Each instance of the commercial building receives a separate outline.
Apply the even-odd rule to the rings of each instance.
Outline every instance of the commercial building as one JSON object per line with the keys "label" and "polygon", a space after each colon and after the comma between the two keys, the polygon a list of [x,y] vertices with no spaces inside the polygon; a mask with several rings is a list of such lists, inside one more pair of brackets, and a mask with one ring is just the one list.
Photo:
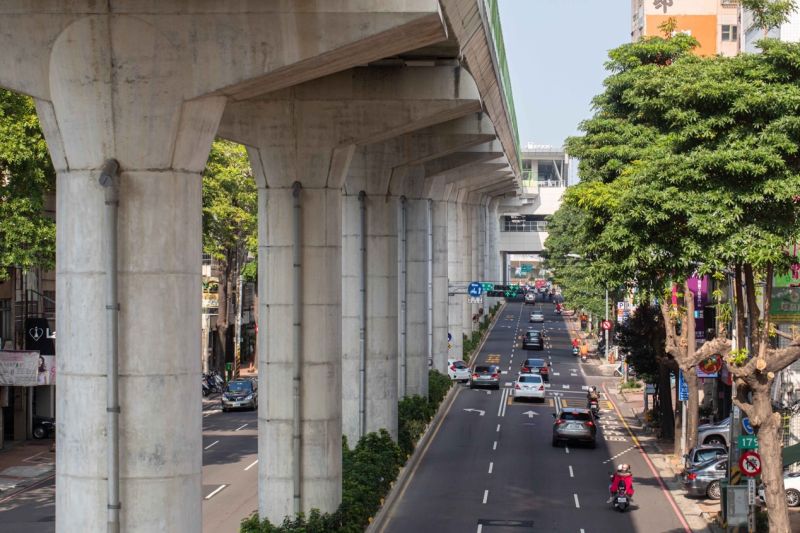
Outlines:
{"label": "commercial building", "polygon": [[739,37],[740,33],[739,14],[740,6],[738,0],[631,0],[632,12],[632,27],[631,34],[633,42],[645,36],[663,36],[662,25],[673,18],[676,25],[674,33],[685,33],[696,38],[700,44],[697,53],[704,56],[718,55],[733,56],[739,53]]}
{"label": "commercial building", "polygon": [[565,151],[551,146],[528,143],[522,148],[521,161],[523,178],[522,196],[506,199],[498,205],[499,227],[499,246],[503,264],[504,282],[513,276],[512,271],[519,269],[523,263],[536,265],[541,262],[541,255],[547,235],[548,217],[554,214],[560,206],[562,198],[568,184],[568,177],[570,173],[570,163],[568,155]]}

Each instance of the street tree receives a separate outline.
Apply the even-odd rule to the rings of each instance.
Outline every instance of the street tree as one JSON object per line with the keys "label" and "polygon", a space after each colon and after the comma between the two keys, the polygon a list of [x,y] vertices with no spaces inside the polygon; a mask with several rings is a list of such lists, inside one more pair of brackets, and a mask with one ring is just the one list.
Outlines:
{"label": "street tree", "polygon": [[[734,402],[749,416],[759,435],[771,531],[788,531],[788,517],[783,492],[779,413],[773,411],[770,395],[775,374],[800,358],[800,338],[775,331],[769,305],[758,306],[762,287],[764,301],[772,303],[774,273],[787,273],[794,259],[785,252],[787,246],[798,242],[798,195],[800,188],[800,45],[761,40],[763,54],[706,58],[685,55],[668,58],[654,56],[647,50],[668,45],[670,40],[655,39],[622,47],[611,53],[614,72],[608,81],[595,118],[603,121],[618,120],[613,132],[637,128],[651,135],[652,144],[625,160],[602,156],[611,152],[624,152],[624,148],[603,148],[603,140],[587,128],[587,139],[574,141],[571,152],[579,157],[585,147],[588,157],[580,162],[588,178],[571,196],[582,209],[599,211],[608,218],[594,242],[618,268],[607,272],[625,275],[638,283],[676,283],[675,294],[660,299],[666,328],[666,349],[686,375],[690,391],[688,432],[690,445],[696,429],[696,365],[712,353],[724,356],[738,388]],[[722,335],[696,348],[693,317],[695,299],[686,281],[693,272],[717,274],[728,271],[733,274],[736,344]],[[623,205],[625,210],[606,209],[596,198],[613,197],[612,206]],[[788,336],[788,346],[776,348],[772,339],[777,335]],[[649,63],[638,60],[643,57],[656,58]],[[745,316],[749,316],[750,328],[745,328]]]}
{"label": "street tree", "polygon": [[0,89],[0,281],[8,279],[13,269],[29,270],[35,267],[51,270],[55,265],[55,220],[45,212],[45,203],[47,196],[55,191],[55,174],[35,110],[33,100],[26,96]]}
{"label": "street tree", "polygon": [[658,307],[648,302],[639,305],[634,311],[627,322],[618,327],[619,346],[627,353],[627,361],[635,370],[638,376],[647,382],[656,384],[654,408],[659,414],[662,438],[673,438],[675,434],[675,421],[671,391],[670,373],[678,370],[675,361],[666,351],[664,341],[666,334],[662,313]]}
{"label": "street tree", "polygon": [[235,291],[239,274],[251,273],[251,269],[246,267],[247,255],[254,255],[257,248],[257,191],[245,147],[228,141],[217,140],[213,144],[203,176],[203,250],[215,260],[220,272],[218,295],[218,313],[216,323],[223,358],[214,361],[214,366],[221,371],[224,362],[228,360],[229,333],[233,312],[231,295]]}
{"label": "street tree", "polygon": [[747,30],[755,29],[759,29],[763,32],[763,36],[766,38],[770,30],[778,27],[789,20],[789,16],[797,10],[797,4],[796,0],[741,0],[742,7],[747,10],[752,14],[753,21],[752,26]]}

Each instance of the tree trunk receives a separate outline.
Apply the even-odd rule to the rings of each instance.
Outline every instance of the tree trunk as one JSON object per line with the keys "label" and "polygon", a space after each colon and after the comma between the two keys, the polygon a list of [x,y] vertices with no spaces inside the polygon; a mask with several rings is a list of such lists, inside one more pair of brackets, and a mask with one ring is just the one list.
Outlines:
{"label": "tree trunk", "polygon": [[768,390],[753,392],[753,409],[763,421],[758,430],[759,448],[762,468],[761,477],[765,487],[765,495],[767,512],[769,517],[769,531],[790,531],[783,476],[782,458],[780,436],[780,414],[772,412]]}
{"label": "tree trunk", "polygon": [[220,347],[220,352],[219,356],[215,358],[216,370],[223,374],[227,356],[229,320],[229,298],[231,287],[232,261],[226,261],[222,266],[222,276],[219,281],[218,298],[218,312],[216,324]]}
{"label": "tree trunk", "polygon": [[687,425],[685,429],[687,432],[687,437],[686,452],[697,444],[697,433],[699,414],[698,380],[694,366],[683,372],[684,378],[688,388],[688,401],[686,402],[687,416],[686,414]]}
{"label": "tree trunk", "polygon": [[670,371],[666,363],[659,363],[659,371],[658,392],[662,437],[668,439],[674,437],[674,415],[671,397]]}

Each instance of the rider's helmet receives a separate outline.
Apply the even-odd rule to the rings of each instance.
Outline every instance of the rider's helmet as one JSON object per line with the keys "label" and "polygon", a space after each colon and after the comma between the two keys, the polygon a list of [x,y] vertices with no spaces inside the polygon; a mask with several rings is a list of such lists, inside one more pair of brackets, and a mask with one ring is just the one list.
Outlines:
{"label": "rider's helmet", "polygon": [[617,467],[617,471],[618,473],[622,473],[625,472],[625,464],[619,464]]}

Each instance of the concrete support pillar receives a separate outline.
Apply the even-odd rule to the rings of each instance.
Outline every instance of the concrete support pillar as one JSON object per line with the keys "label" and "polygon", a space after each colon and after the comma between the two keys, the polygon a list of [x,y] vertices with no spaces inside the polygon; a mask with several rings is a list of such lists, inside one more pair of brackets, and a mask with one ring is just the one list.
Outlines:
{"label": "concrete support pillar", "polygon": [[[460,200],[458,206],[458,221],[457,225],[460,244],[461,266],[462,281],[468,284],[474,280],[474,276],[472,258],[472,227],[470,223],[470,209],[466,202],[466,195],[460,195]],[[472,318],[473,314],[472,307],[466,295],[462,295],[461,300],[463,335],[471,336],[473,329],[473,323]]]}
{"label": "concrete support pillar", "polygon": [[[462,244],[459,237],[459,207],[454,194],[447,199],[447,225],[446,232],[447,236],[448,286],[450,288],[457,284],[463,283],[463,274],[462,270],[463,256],[461,249]],[[450,294],[448,289],[448,329],[452,338],[451,343],[450,358],[463,359],[463,336],[464,332],[463,321],[463,307],[466,296],[462,294]]]}
{"label": "concrete support pillar", "polygon": [[366,290],[362,257],[362,248],[365,244],[361,223],[362,209],[362,202],[357,194],[348,194],[343,196],[342,221],[342,375],[343,379],[342,394],[342,431],[350,447],[355,446],[365,428],[362,410],[366,405],[360,401],[362,392],[361,372],[366,372],[366,368],[361,368],[362,350],[366,350],[366,331],[362,331],[362,315],[364,311],[362,301],[362,282]]}
{"label": "concrete support pillar", "polygon": [[[260,392],[262,400],[259,410],[259,477],[271,490],[259,492],[259,511],[261,516],[277,524],[294,512],[297,504],[304,513],[315,507],[323,511],[334,511],[341,500],[341,323],[341,191],[337,188],[300,188],[300,240],[295,240],[293,221],[293,188],[278,185],[269,188],[259,187],[259,280],[261,291],[259,320],[261,331],[280,332],[266,335],[259,344]],[[295,463],[297,441],[293,429],[295,409],[292,398],[298,388],[300,396],[300,417],[299,464]],[[294,271],[293,253],[297,245],[300,249],[301,294],[295,294],[292,282]],[[294,306],[301,306],[301,325],[293,324]],[[296,362],[300,364],[300,381],[295,380],[294,371]],[[257,182],[267,183],[266,176],[257,177]],[[300,487],[294,486],[298,468]],[[300,494],[302,499],[297,503],[292,496]],[[299,354],[294,353],[299,343]]]}
{"label": "concrete support pillar", "polygon": [[449,325],[448,316],[449,311],[448,300],[448,259],[449,255],[448,244],[448,202],[436,199],[432,203],[433,255],[433,367],[442,373],[446,373],[448,354],[448,329]]}
{"label": "concrete support pillar", "polygon": [[[59,295],[56,312],[59,320],[57,409],[56,532],[106,531],[109,478],[118,478],[122,505],[119,514],[119,528],[128,533],[201,530],[201,443],[200,338],[201,312],[197,298],[200,281],[202,172],[225,101],[213,96],[184,103],[185,81],[174,44],[150,26],[121,16],[115,29],[105,16],[78,19],[47,42],[51,48],[26,51],[51,62],[39,69],[48,81],[35,87],[48,97],[35,102],[57,175],[56,289]],[[104,233],[105,194],[97,179],[105,159],[115,158],[120,166],[117,246],[119,321],[118,325],[119,467],[116,475],[108,470],[106,393],[108,322],[105,255],[109,252]],[[161,51],[160,56],[141,60],[141,42]],[[12,30],[4,27],[4,40]],[[137,40],[122,37],[137,34]]]}
{"label": "concrete support pillar", "polygon": [[428,239],[429,201],[425,199],[407,199],[406,204],[407,221],[406,230],[406,270],[407,274],[406,291],[407,328],[406,343],[406,395],[420,395],[426,397],[428,392],[428,313],[427,304],[428,282]]}
{"label": "concrete support pillar", "polygon": [[367,200],[367,377],[366,401],[367,409],[367,433],[386,428],[393,438],[397,439],[398,379],[398,306],[397,275],[397,242],[398,198],[384,195],[368,195]]}

